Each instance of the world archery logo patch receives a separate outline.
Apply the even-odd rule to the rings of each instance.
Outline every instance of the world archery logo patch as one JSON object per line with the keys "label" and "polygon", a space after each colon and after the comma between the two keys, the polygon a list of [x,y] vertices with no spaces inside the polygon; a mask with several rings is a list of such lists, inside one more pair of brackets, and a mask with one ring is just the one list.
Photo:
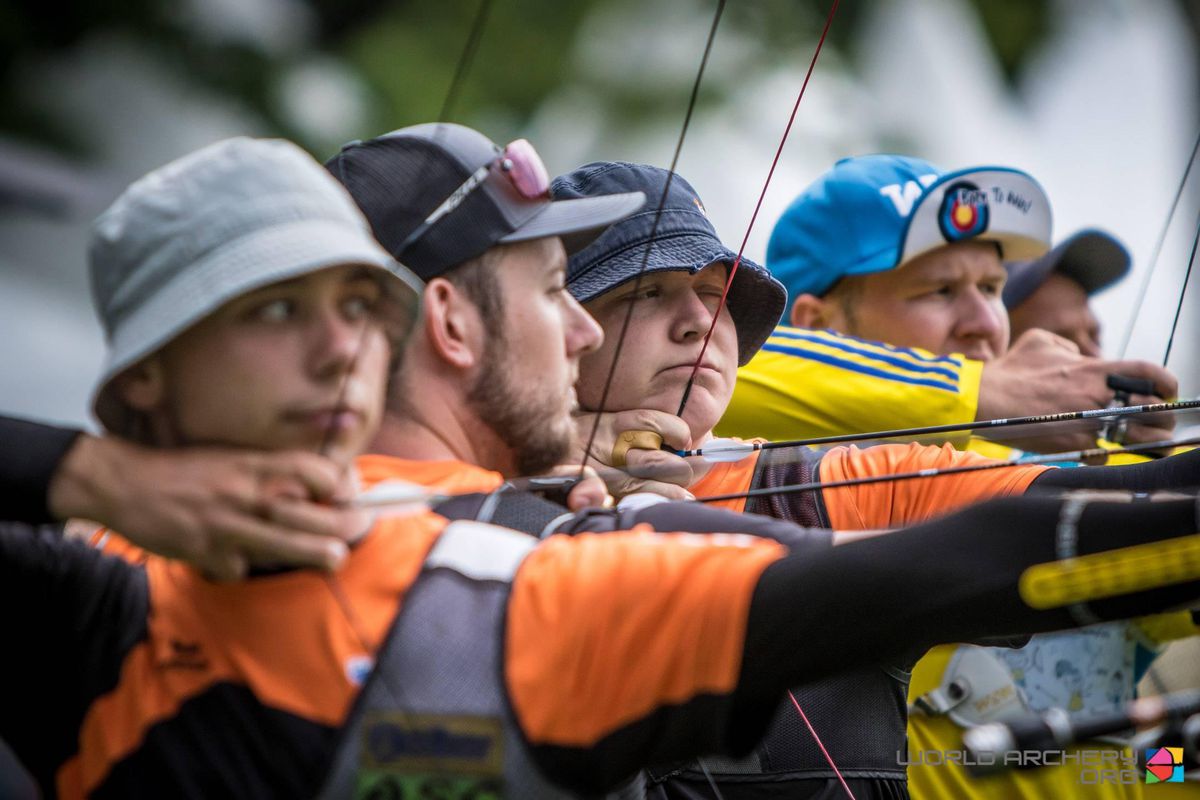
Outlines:
{"label": "world archery logo patch", "polygon": [[945,240],[952,243],[975,237],[987,230],[989,221],[989,211],[987,193],[973,183],[962,181],[950,185],[945,191],[938,217],[939,227]]}
{"label": "world archery logo patch", "polygon": [[1184,782],[1183,747],[1160,747],[1145,750],[1146,766],[1145,783],[1174,782]]}

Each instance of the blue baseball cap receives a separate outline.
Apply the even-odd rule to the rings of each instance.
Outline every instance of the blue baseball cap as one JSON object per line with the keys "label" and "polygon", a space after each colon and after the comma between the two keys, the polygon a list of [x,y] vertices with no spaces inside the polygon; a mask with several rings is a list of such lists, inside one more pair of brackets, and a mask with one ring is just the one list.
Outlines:
{"label": "blue baseball cap", "polygon": [[[733,264],[738,255],[721,243],[694,188],[675,173],[659,214],[658,209],[671,172],[662,168],[624,162],[592,162],[552,181],[551,192],[555,201],[642,191],[647,199],[641,210],[613,224],[590,244],[582,245],[564,236],[569,258],[567,282],[570,293],[583,304],[637,277],[644,263],[646,273],[665,271],[686,271],[692,274],[717,263]],[[787,289],[763,267],[742,256],[727,298],[727,308],[737,332],[740,366],[748,362],[767,339],[786,307]]]}
{"label": "blue baseball cap", "polygon": [[822,297],[843,277],[891,270],[940,246],[975,240],[998,243],[1005,262],[1038,258],[1050,248],[1051,208],[1044,190],[1029,174],[1013,168],[986,166],[946,172],[921,159],[895,155],[870,155],[842,159],[801,193],[783,213],[772,232],[767,248],[767,266],[794,296],[806,293]]}

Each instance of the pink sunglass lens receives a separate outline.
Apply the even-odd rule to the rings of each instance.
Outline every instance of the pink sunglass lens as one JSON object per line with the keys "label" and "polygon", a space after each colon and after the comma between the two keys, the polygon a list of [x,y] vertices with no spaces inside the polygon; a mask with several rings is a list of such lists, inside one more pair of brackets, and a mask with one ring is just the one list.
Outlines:
{"label": "pink sunglass lens", "polygon": [[543,196],[549,191],[550,181],[547,171],[539,155],[527,140],[521,139],[512,142],[506,147],[504,155],[512,164],[510,176],[514,186],[522,196],[531,199]]}

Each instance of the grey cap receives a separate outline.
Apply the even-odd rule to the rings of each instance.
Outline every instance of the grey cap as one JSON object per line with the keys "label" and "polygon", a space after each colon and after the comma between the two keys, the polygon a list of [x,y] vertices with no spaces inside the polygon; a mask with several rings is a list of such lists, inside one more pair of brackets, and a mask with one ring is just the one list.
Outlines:
{"label": "grey cap", "polygon": [[93,301],[105,333],[109,351],[92,405],[98,418],[111,432],[128,433],[129,411],[113,392],[112,379],[232,299],[272,283],[343,264],[362,264],[388,273],[390,293],[409,307],[416,307],[422,283],[398,263],[373,239],[366,220],[343,188],[310,156],[291,142],[241,137],[218,142],[151,172],[128,187],[93,224],[89,245],[89,264]]}
{"label": "grey cap", "polygon": [[1120,241],[1103,231],[1096,229],[1085,229],[1074,234],[1061,242],[1042,257],[1032,260],[1006,262],[1008,277],[1002,296],[1006,309],[1014,309],[1031,296],[1045,281],[1051,273],[1056,272],[1077,282],[1089,296],[1113,284],[1129,273],[1132,258]]}
{"label": "grey cap", "polygon": [[347,188],[371,223],[379,242],[427,281],[498,245],[552,236],[570,237],[574,241],[589,241],[614,222],[641,208],[646,198],[638,191],[563,200],[548,196],[527,199],[516,192],[498,170],[492,170],[476,191],[470,191],[453,211],[434,224],[423,237],[399,253],[399,248],[424,219],[461,187],[465,179],[481,167],[496,161],[503,150],[482,133],[454,123],[427,123],[403,128],[366,141],[351,142],[325,164],[328,170]]}

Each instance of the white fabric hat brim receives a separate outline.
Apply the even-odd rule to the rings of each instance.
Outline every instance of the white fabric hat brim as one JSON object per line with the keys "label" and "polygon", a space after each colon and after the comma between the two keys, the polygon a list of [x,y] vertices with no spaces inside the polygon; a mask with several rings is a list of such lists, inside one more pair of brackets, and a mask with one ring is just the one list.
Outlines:
{"label": "white fabric hat brim", "polygon": [[[1051,240],[1052,216],[1049,200],[1042,186],[1026,173],[1008,168],[990,168],[974,168],[945,174],[925,190],[909,218],[898,264],[903,264],[938,247],[971,240],[993,241],[999,243],[1004,261],[1034,259],[1049,251]],[[987,220],[981,231],[964,234],[945,230],[940,221],[947,190],[962,184],[974,185],[986,200]]]}
{"label": "white fabric hat brim", "polygon": [[124,370],[163,347],[182,332],[233,299],[267,285],[339,265],[362,265],[381,269],[393,278],[388,286],[399,295],[419,302],[421,281],[396,262],[370,236],[343,221],[307,219],[260,229],[222,245],[181,270],[115,326],[93,405],[97,418],[110,430],[119,432],[127,409],[113,394],[112,380]]}

